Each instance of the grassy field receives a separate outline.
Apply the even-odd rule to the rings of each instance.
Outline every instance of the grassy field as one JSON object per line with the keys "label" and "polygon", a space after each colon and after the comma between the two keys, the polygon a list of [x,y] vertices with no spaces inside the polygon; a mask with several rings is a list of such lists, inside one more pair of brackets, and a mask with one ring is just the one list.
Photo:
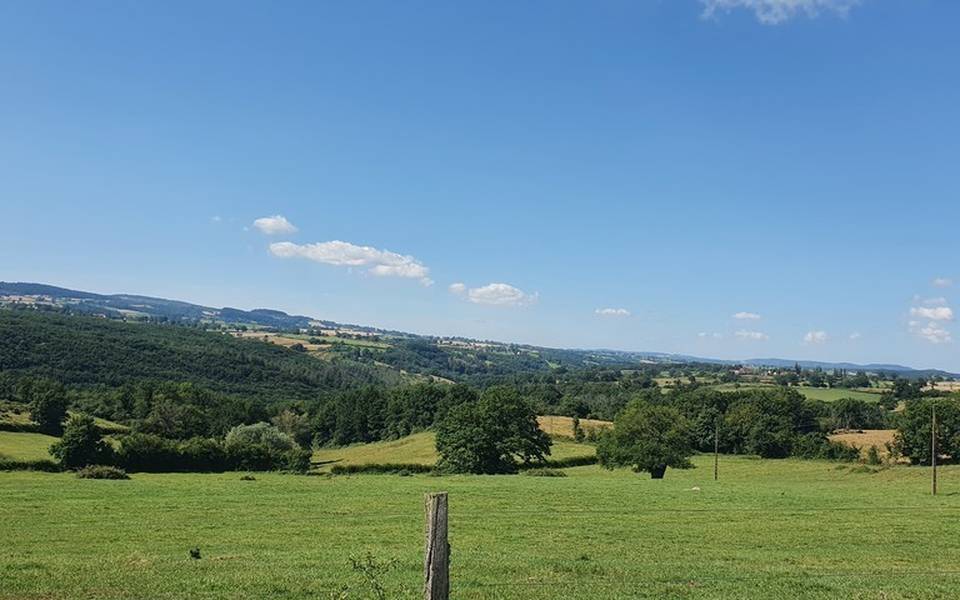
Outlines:
{"label": "grassy field", "polygon": [[56,442],[57,438],[37,433],[27,433],[0,431],[0,458],[6,458],[20,461],[47,460],[53,460],[48,451],[50,445]]}
{"label": "grassy field", "polygon": [[[800,386],[792,388],[804,395],[807,399],[819,400],[830,402],[838,400],[842,398],[850,398],[859,399],[870,402],[878,402],[880,398],[879,389],[877,393],[865,391],[835,388],[816,388]],[[761,384],[742,384],[738,386],[737,384],[726,383],[713,386],[720,391],[735,391],[739,389],[773,388],[776,386]]]}
{"label": "grassy field", "polygon": [[[423,432],[392,441],[379,442],[363,445],[358,445],[339,448],[322,448],[315,451],[313,457],[313,463],[321,463],[321,470],[326,470],[334,464],[347,465],[379,463],[398,463],[432,465],[439,459],[435,449],[435,435],[431,432]],[[557,459],[591,455],[595,453],[593,446],[562,439],[554,439],[550,458]]]}
{"label": "grassy field", "polygon": [[[928,495],[928,469],[900,467],[875,472],[826,462],[722,458],[720,482],[713,482],[709,457],[700,457],[692,471],[668,471],[666,480],[656,481],[624,471],[608,472],[592,466],[570,469],[566,479],[513,476],[400,477],[390,476],[310,477],[259,473],[254,481],[241,481],[238,474],[136,474],[131,481],[82,481],[70,475],[22,472],[0,474],[0,598],[369,598],[359,575],[351,567],[351,558],[370,554],[378,561],[397,561],[382,579],[388,598],[417,598],[422,564],[423,493],[442,489],[450,493],[453,599],[739,598],[859,598],[863,599],[954,598],[960,582],[956,561],[960,548],[960,467],[942,469],[942,496]],[[203,558],[191,561],[187,550],[199,546]]]}

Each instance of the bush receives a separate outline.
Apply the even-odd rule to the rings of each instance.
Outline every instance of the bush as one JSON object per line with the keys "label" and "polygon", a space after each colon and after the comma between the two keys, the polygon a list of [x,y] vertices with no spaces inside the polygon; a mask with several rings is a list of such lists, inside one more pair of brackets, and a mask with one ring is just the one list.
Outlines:
{"label": "bush", "polygon": [[45,460],[23,461],[4,458],[0,458],[0,471],[16,471],[21,470],[32,471],[55,472],[60,472],[62,469],[61,465],[51,460]]}
{"label": "bush", "polygon": [[284,456],[283,469],[290,472],[297,473],[305,473],[310,470],[312,454],[310,450],[299,448],[294,448],[286,452]]}
{"label": "bush", "polygon": [[534,468],[523,471],[523,474],[527,476],[544,477],[567,477],[566,473],[560,470],[547,468]]}
{"label": "bush", "polygon": [[102,465],[90,465],[77,471],[77,477],[87,479],[99,479],[122,480],[126,480],[130,479],[129,475],[123,470],[112,466]]}
{"label": "bush", "polygon": [[101,440],[101,434],[92,417],[81,414],[75,414],[67,421],[62,438],[51,446],[50,453],[59,460],[64,467],[72,469],[94,464],[109,464],[112,459],[112,448]]}
{"label": "bush", "polygon": [[825,435],[818,433],[811,433],[795,437],[793,448],[793,455],[800,458],[853,462],[859,459],[860,453],[857,448],[827,439]]}
{"label": "bush", "polygon": [[372,463],[368,464],[340,465],[334,465],[331,469],[331,474],[337,475],[356,474],[400,474],[404,472],[409,473],[431,473],[435,471],[434,466],[413,463],[409,464],[397,463]]}
{"label": "bush", "polygon": [[120,446],[116,453],[115,464],[131,472],[167,472],[183,470],[178,449],[176,442],[151,434],[133,433],[121,438]]}
{"label": "bush", "polygon": [[225,445],[227,452],[246,446],[262,445],[273,451],[283,452],[299,447],[291,436],[284,433],[277,427],[268,423],[261,422],[251,425],[241,425],[233,428],[226,434]]}
{"label": "bush", "polygon": [[866,463],[874,466],[882,464],[882,460],[878,449],[876,445],[871,445],[867,452]]}

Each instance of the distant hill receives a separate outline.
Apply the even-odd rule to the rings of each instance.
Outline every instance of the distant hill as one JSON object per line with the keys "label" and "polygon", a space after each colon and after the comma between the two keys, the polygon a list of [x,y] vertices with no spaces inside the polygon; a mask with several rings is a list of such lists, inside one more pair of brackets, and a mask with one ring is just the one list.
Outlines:
{"label": "distant hill", "polygon": [[103,386],[110,388],[147,381],[190,382],[210,390],[259,401],[313,399],[325,392],[354,388],[366,384],[396,383],[401,378],[394,371],[344,360],[325,361],[279,346],[189,327],[136,324],[96,317],[24,310],[0,310],[0,372],[7,374],[51,377],[69,385],[84,388]]}
{"label": "distant hill", "polygon": [[28,305],[74,314],[97,315],[120,320],[143,320],[204,325],[246,326],[281,331],[294,331],[328,329],[352,334],[382,336],[391,341],[380,355],[373,357],[370,350],[341,349],[341,354],[366,363],[382,362],[406,371],[453,379],[495,377],[524,373],[546,373],[559,366],[575,367],[628,368],[640,364],[681,364],[685,363],[734,364],[788,368],[798,363],[804,368],[843,369],[852,371],[891,372],[907,377],[960,377],[956,374],[934,369],[917,369],[897,364],[869,364],[837,363],[770,358],[762,358],[734,361],[675,354],[605,350],[559,349],[465,338],[445,338],[425,336],[361,325],[343,324],[332,321],[267,309],[214,308],[180,301],[128,294],[106,295],[74,290],[38,283],[0,282],[0,304]]}

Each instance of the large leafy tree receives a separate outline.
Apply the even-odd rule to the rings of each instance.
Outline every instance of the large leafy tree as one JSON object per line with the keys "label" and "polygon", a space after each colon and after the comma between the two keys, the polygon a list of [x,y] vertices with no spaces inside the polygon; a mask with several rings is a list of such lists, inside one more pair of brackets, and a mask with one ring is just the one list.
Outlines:
{"label": "large leafy tree", "polygon": [[936,435],[938,454],[955,458],[960,456],[960,401],[950,398],[925,398],[908,400],[903,411],[898,417],[898,429],[896,435],[896,443],[900,451],[915,464],[931,464],[931,432],[933,407],[936,406],[937,426]]}
{"label": "large leafy tree", "polygon": [[519,463],[543,462],[550,451],[551,440],[538,426],[535,412],[527,401],[515,390],[510,388],[494,387],[485,391],[477,402],[465,403],[455,407],[438,423],[436,441],[437,449],[441,456],[440,467],[451,472],[489,474],[517,472]]}
{"label": "large leafy tree", "polygon": [[596,450],[602,466],[611,469],[619,467],[631,467],[637,472],[649,472],[652,478],[661,479],[667,468],[692,468],[688,457],[694,452],[694,435],[692,423],[673,407],[650,404],[638,399],[630,403],[627,407],[615,420],[613,429],[603,436]]}
{"label": "large leafy tree", "polygon": [[93,418],[84,414],[75,414],[70,417],[65,425],[62,438],[51,446],[50,453],[58,459],[64,467],[72,469],[79,468],[93,464],[104,464],[109,462],[111,449],[101,438],[101,432],[97,427]]}
{"label": "large leafy tree", "polygon": [[36,379],[25,379],[21,381],[18,394],[21,400],[28,404],[31,418],[38,425],[42,432],[58,436],[63,430],[63,421],[67,414],[68,399],[64,386],[57,382],[42,378]]}

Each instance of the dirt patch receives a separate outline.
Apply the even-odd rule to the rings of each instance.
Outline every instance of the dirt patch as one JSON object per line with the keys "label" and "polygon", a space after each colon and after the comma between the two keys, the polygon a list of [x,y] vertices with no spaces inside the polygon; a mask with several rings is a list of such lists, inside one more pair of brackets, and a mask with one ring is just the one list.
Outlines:
{"label": "dirt patch", "polygon": [[890,429],[882,429],[880,430],[865,430],[841,431],[834,433],[829,436],[830,440],[845,444],[853,447],[859,449],[864,457],[871,446],[876,446],[882,456],[887,455],[886,444],[894,442],[895,434],[896,430]]}

